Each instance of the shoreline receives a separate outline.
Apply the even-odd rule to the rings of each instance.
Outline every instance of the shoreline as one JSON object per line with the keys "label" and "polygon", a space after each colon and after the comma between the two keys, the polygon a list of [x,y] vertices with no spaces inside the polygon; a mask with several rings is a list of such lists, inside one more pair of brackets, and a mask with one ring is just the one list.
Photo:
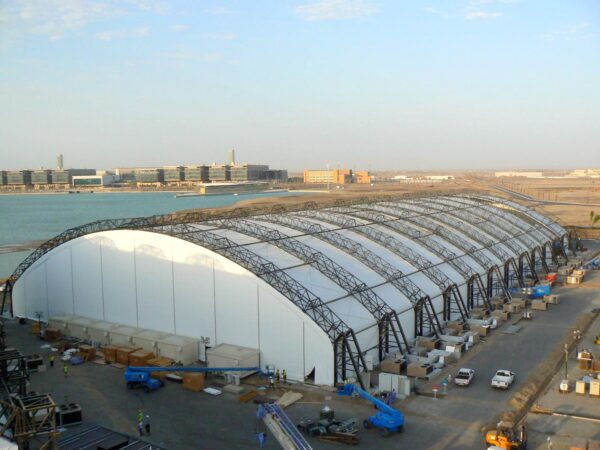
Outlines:
{"label": "shoreline", "polygon": [[[81,191],[78,193],[69,193],[69,191],[43,191],[33,192],[29,191],[25,192],[10,192],[0,191],[0,196],[17,196],[40,195],[77,195],[116,194],[122,194],[126,193],[137,194],[154,194],[158,193],[181,194],[189,193],[192,194],[196,194],[196,191],[192,190],[171,190],[173,189],[158,190],[118,189],[120,190],[94,190],[93,192],[87,191]],[[280,189],[269,190],[252,192],[239,192],[238,195],[251,195],[260,194],[281,193],[285,192],[290,193],[329,193],[328,191],[316,190],[310,190],[304,189],[300,190]],[[198,194],[199,197],[219,195],[233,195],[233,193],[225,193],[221,194]]]}

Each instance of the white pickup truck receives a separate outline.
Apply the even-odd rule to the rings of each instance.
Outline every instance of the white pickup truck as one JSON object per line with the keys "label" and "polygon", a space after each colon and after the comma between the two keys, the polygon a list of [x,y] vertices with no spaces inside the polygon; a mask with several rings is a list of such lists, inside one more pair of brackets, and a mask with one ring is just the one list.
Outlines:
{"label": "white pickup truck", "polygon": [[475,372],[473,369],[465,368],[461,368],[455,376],[454,381],[457,386],[468,386],[472,382]]}
{"label": "white pickup truck", "polygon": [[498,370],[492,379],[491,384],[492,387],[504,389],[508,389],[513,382],[515,378],[515,374],[508,370]]}

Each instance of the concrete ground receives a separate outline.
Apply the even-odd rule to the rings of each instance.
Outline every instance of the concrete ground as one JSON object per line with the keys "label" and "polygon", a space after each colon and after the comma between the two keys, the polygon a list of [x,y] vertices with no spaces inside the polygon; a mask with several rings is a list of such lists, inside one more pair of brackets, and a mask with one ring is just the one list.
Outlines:
{"label": "concrete ground", "polygon": [[[421,395],[397,402],[395,406],[406,414],[405,433],[382,438],[373,430],[360,430],[361,443],[357,448],[374,449],[484,449],[483,430],[495,421],[498,414],[505,410],[512,395],[565,335],[572,332],[572,327],[581,313],[600,306],[600,289],[586,286],[600,283],[600,273],[594,272],[580,288],[555,288],[562,297],[560,305],[554,305],[547,311],[534,312],[534,321],[520,323],[522,331],[511,335],[497,330],[467,353],[461,361],[448,368],[447,372],[455,372],[461,367],[471,367],[477,372],[473,385],[467,388],[450,387],[445,398],[435,399]],[[69,379],[63,377],[61,363],[43,373],[31,373],[31,389],[41,392],[51,392],[56,402],[77,402],[83,407],[84,419],[134,436],[138,408],[151,416],[152,434],[148,440],[171,449],[238,449],[259,448],[253,434],[262,427],[255,418],[256,404],[240,404],[236,396],[225,393],[218,397],[183,390],[180,385],[169,383],[164,388],[149,394],[126,390],[122,369],[90,363],[70,368]],[[304,399],[287,409],[289,416],[296,422],[304,418],[316,418],[325,403],[334,409],[338,418],[356,417],[362,420],[375,412],[372,405],[360,400],[339,397],[334,393],[318,390],[307,390]],[[572,425],[554,421],[558,419],[536,415],[528,418],[535,430],[530,437],[530,449],[546,449],[546,433],[570,433]],[[39,347],[44,343],[29,333],[29,327],[6,322],[7,344],[18,348],[25,354],[44,353]],[[492,376],[498,368],[510,369],[517,374],[516,384],[507,391],[498,391],[488,387]],[[339,445],[327,444],[311,438],[314,449],[339,449]],[[270,435],[265,448],[276,449],[278,445]],[[556,442],[553,450],[563,448]],[[424,383],[420,387],[426,391],[428,386]],[[434,381],[439,383],[444,374]]]}

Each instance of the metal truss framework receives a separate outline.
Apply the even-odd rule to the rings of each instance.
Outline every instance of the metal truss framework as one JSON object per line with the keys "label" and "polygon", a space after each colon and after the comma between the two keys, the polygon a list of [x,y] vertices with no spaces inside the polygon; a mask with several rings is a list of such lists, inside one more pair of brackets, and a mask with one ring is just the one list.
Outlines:
{"label": "metal truss framework", "polygon": [[[312,222],[297,215],[282,214],[256,217],[256,219],[278,224],[318,238],[354,257],[382,277],[404,295],[411,303],[418,314],[427,314],[428,323],[433,325],[432,332],[438,336],[441,331],[441,325],[437,317],[429,296],[424,292],[402,272],[394,267],[388,262],[361,244],[347,237],[335,230],[328,229],[316,222]],[[394,320],[399,322],[397,313],[393,310]],[[401,332],[406,343],[403,330]],[[422,326],[419,333],[423,334]],[[416,323],[415,329],[419,328]],[[400,330],[403,329],[398,325]]]}
{"label": "metal truss framework", "polygon": [[[449,226],[464,234],[487,249],[504,264],[504,274],[505,286],[509,286],[509,279],[513,279],[511,274],[515,274],[520,285],[523,286],[524,282],[519,276],[519,272],[514,258],[501,247],[502,242],[495,241],[488,237],[477,229],[481,221],[470,221],[466,218],[462,219],[462,210],[460,214],[449,207],[436,206],[428,204],[413,202],[406,202],[403,206],[408,205],[416,212],[420,212],[427,211],[427,207],[433,208],[439,212],[435,215],[431,215],[432,218],[439,220],[441,224]],[[507,290],[506,292],[509,299],[510,297]],[[488,293],[491,288],[488,285]]]}
{"label": "metal truss framework", "polygon": [[[385,216],[383,210],[369,210],[363,204],[359,207],[355,208],[349,208],[339,211],[345,214],[363,219],[368,220],[373,224],[378,224],[387,227],[396,232],[407,237],[421,245],[433,254],[439,257],[443,262],[447,262],[452,268],[458,272],[471,287],[468,291],[469,295],[475,296],[478,300],[482,300],[487,307],[491,308],[486,292],[486,290],[478,273],[469,265],[463,259],[470,255],[458,255],[449,248],[444,246],[432,237],[437,233],[425,233],[414,224],[421,222],[418,220],[414,221],[410,218],[399,216],[397,211],[391,212],[389,208],[385,211]],[[467,310],[469,305],[474,303],[470,296],[467,300]],[[423,219],[423,217],[416,217],[416,219]],[[448,285],[453,283],[448,280]]]}
{"label": "metal truss framework", "polygon": [[[281,231],[267,227],[246,219],[223,219],[213,222],[208,222],[209,225],[216,225],[260,240],[260,242],[272,244],[293,255],[305,263],[314,267],[353,297],[376,319],[379,330],[378,345],[379,357],[381,361],[391,349],[397,351],[403,352],[402,343],[407,350],[408,342],[403,332],[398,318],[394,310],[386,303],[365,283],[321,252],[315,250],[294,237],[283,234]],[[329,300],[328,304],[342,299]]]}
{"label": "metal truss framework", "polygon": [[[111,230],[141,230],[161,233],[201,245],[229,259],[250,271],[273,287],[296,305],[326,332],[334,346],[335,362],[335,382],[354,376],[361,382],[359,374],[367,368],[354,331],[328,307],[324,301],[276,265],[246,248],[212,231],[228,228],[280,247],[327,276],[363,305],[377,321],[380,337],[380,356],[395,348],[406,351],[407,341],[396,312],[374,293],[371,287],[321,253],[270,227],[257,225],[254,221],[277,223],[323,240],[351,255],[378,274],[409,299],[414,309],[416,334],[438,334],[441,329],[438,315],[447,320],[455,316],[467,318],[469,309],[499,292],[510,298],[505,282],[523,274],[527,266],[534,275],[539,267],[545,268],[548,252],[555,258],[560,249],[550,239],[564,243],[567,236],[559,225],[547,218],[516,203],[494,197],[470,194],[451,199],[441,196],[435,201],[429,196],[421,198],[389,198],[382,202],[362,199],[338,202],[333,206],[317,207],[310,203],[287,209],[273,208],[270,214],[234,210],[222,213],[197,212],[126,219],[99,221],[70,229],[44,243],[24,260],[7,281],[2,300],[2,312],[16,282],[35,261],[61,244],[88,234]],[[402,273],[370,250],[341,233],[316,224],[313,219],[358,233],[399,256],[417,270],[411,273]],[[424,274],[439,288],[444,300],[444,312],[436,312],[429,296],[407,277],[416,271]],[[469,296],[465,305],[458,287],[437,266],[447,262],[467,283]],[[436,263],[416,252],[394,237],[394,232],[405,236],[441,259],[443,263]],[[476,271],[468,264],[472,260],[487,271],[487,290]],[[531,239],[529,234],[548,237],[545,244],[530,249]],[[485,248],[506,265],[503,278],[498,267],[485,253]],[[519,258],[519,268],[503,246],[511,249]],[[443,245],[439,239],[464,252],[461,256]],[[463,235],[482,246],[478,247],[463,239]],[[516,242],[508,244],[506,237],[517,238]],[[498,242],[488,238],[486,234],[497,238]],[[507,215],[498,213],[505,207]],[[253,220],[232,220],[249,217]],[[282,212],[294,214],[285,217]]]}
{"label": "metal truss framework", "polygon": [[359,374],[367,368],[366,363],[354,331],[349,327],[316,295],[272,262],[258,255],[247,248],[213,232],[199,229],[189,224],[178,224],[153,228],[152,231],[178,237],[187,241],[198,244],[219,254],[247,269],[266,282],[296,305],[316,323],[329,337],[334,344],[335,362],[335,383],[339,382],[354,376],[362,384]]}
{"label": "metal truss framework", "polygon": [[[359,223],[354,218],[344,214],[345,209],[324,210],[295,213],[304,217],[317,219],[321,221],[335,225],[341,228],[349,228],[353,231],[366,237],[396,254],[423,273],[438,287],[445,297],[457,303],[455,310],[460,314],[462,320],[467,320],[468,314],[459,290],[455,284],[429,260],[414,251],[390,234],[386,233],[375,228],[372,223]],[[417,329],[432,328],[433,324],[429,322],[418,324]],[[416,320],[430,320],[424,315]]]}

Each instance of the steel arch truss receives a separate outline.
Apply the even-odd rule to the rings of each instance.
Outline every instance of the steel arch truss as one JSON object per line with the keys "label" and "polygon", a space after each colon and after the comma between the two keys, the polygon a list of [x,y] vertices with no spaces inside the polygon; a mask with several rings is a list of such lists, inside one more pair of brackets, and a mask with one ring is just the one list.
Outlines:
{"label": "steel arch truss", "polygon": [[224,219],[213,222],[209,222],[245,235],[254,237],[262,242],[276,246],[304,262],[314,267],[358,301],[376,320],[379,332],[378,343],[379,359],[383,360],[390,347],[394,350],[403,352],[402,343],[407,349],[408,343],[400,330],[400,322],[395,320],[395,311],[386,303],[365,283],[321,252],[312,248],[293,237],[287,235],[278,230],[264,226],[252,221],[244,219]]}
{"label": "steel arch truss", "polygon": [[[443,292],[449,288],[453,291],[457,291],[455,296],[451,297],[462,303],[457,306],[457,310],[462,311],[461,317],[464,321],[468,316],[464,302],[457,286],[431,262],[408,247],[403,243],[390,234],[381,231],[372,226],[375,223],[359,223],[353,218],[340,213],[340,208],[334,211],[328,209],[308,212],[299,212],[298,214],[308,218],[314,218],[324,222],[332,224],[342,228],[347,228],[366,237],[396,254],[423,273]],[[429,324],[430,329],[434,324]]]}
{"label": "steel arch truss", "polygon": [[[485,288],[477,293],[478,286],[482,286],[481,280],[479,275],[472,267],[465,263],[463,259],[466,255],[458,255],[449,248],[443,245],[433,238],[433,233],[424,233],[409,220],[402,220],[405,219],[396,213],[386,212],[385,214],[394,218],[392,219],[386,218],[381,212],[364,209],[356,210],[349,208],[341,211],[340,212],[363,219],[368,220],[372,223],[381,225],[409,238],[421,245],[430,252],[434,254],[454,268],[463,278],[467,282],[472,278],[479,279],[479,283],[475,282],[473,291],[468,291],[480,296],[486,306],[491,307],[488,300]],[[466,305],[461,302],[461,305],[457,307],[460,312],[460,306],[464,306],[463,314],[469,309],[468,305],[472,303],[468,297]],[[452,281],[442,273],[446,278],[446,286],[453,285]],[[438,284],[441,289],[443,285]]]}
{"label": "steel arch truss", "polygon": [[[256,217],[256,219],[278,224],[318,238],[352,256],[377,273],[404,295],[411,303],[414,309],[418,307],[427,315],[426,322],[432,325],[425,331],[429,334],[433,333],[437,335],[441,332],[441,325],[437,319],[430,297],[401,271],[395,268],[388,262],[361,244],[345,236],[337,231],[326,228],[320,224],[303,218],[298,215],[282,214]],[[408,345],[396,312],[392,311],[390,316],[402,335],[406,346]]]}

